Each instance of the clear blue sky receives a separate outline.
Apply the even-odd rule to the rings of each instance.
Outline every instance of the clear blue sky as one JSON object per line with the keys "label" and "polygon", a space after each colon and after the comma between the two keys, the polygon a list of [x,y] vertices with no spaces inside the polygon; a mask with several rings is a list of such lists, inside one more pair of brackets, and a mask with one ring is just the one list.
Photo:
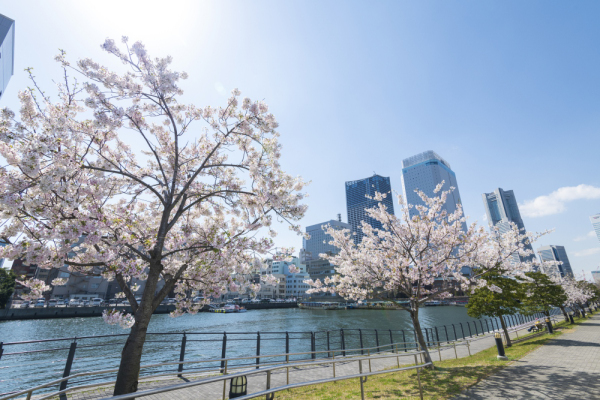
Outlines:
{"label": "clear blue sky", "polygon": [[[600,180],[598,164],[600,144],[600,3],[595,1],[488,1],[234,1],[220,2],[172,1],[0,1],[0,12],[16,20],[16,71],[0,104],[17,109],[16,92],[28,85],[23,69],[30,65],[52,94],[51,80],[61,76],[52,58],[60,47],[73,59],[89,56],[103,63],[114,62],[98,48],[106,37],[142,40],[153,55],[173,55],[175,68],[189,72],[185,99],[199,105],[223,105],[230,90],[237,86],[244,95],[265,100],[279,121],[285,169],[312,181],[305,226],[335,218],[338,212],[346,218],[344,182],[378,174],[391,177],[393,189],[401,191],[401,159],[432,148],[450,163],[457,177],[465,212],[473,219],[485,224],[481,194],[497,188],[512,189],[521,205],[527,230],[557,229],[533,246],[556,244],[566,246],[574,272],[589,271],[600,265],[600,242],[589,234],[592,228],[588,216],[600,212]],[[301,247],[301,240],[283,228],[277,239],[279,245]]]}

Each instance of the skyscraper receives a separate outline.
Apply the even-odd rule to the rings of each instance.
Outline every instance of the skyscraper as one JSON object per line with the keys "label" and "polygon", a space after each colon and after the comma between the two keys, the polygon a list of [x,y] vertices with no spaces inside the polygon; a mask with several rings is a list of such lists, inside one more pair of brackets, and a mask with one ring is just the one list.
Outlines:
{"label": "skyscraper", "polygon": [[596,214],[589,217],[592,224],[597,237],[600,242],[600,213],[598,214]]}
{"label": "skyscraper", "polygon": [[[304,256],[306,260],[313,260],[319,258],[319,254],[326,253],[335,254],[339,252],[338,248],[327,243],[333,239],[321,228],[324,226],[329,225],[335,229],[351,229],[350,224],[335,220],[331,220],[321,223],[306,227],[306,232],[310,237],[309,239],[303,238],[303,244]],[[301,261],[303,264],[304,260]]]}
{"label": "skyscraper", "polygon": [[[538,248],[537,252],[542,262],[545,261],[558,261],[563,263],[556,268],[562,277],[569,276],[573,277],[573,272],[564,246],[551,245]],[[545,270],[544,273],[549,274],[550,271]]]}
{"label": "skyscraper", "polygon": [[[348,224],[340,221],[332,220],[306,227],[306,233],[311,237],[308,239],[303,239],[303,248],[300,253],[300,257],[299,262],[306,265],[307,271],[311,279],[315,280],[319,279],[322,283],[326,277],[332,277],[335,273],[335,269],[328,261],[319,257],[319,255],[324,253],[335,254],[339,252],[338,248],[327,243],[333,239],[325,231],[322,227],[328,225],[332,226],[335,230],[342,229],[347,229],[351,230],[352,227]],[[312,295],[313,298],[324,297],[342,299],[338,296],[334,296],[325,293],[317,295]]]}
{"label": "skyscraper", "polygon": [[346,189],[346,194],[348,223],[351,225],[355,243],[357,244],[361,242],[364,235],[361,228],[361,222],[363,221],[375,228],[382,229],[382,224],[367,215],[366,209],[377,207],[379,202],[375,200],[367,198],[366,196],[373,197],[376,192],[387,194],[386,198],[381,202],[386,206],[389,213],[394,214],[393,202],[391,190],[390,178],[375,174],[371,177],[359,180],[351,181],[345,183]]}
{"label": "skyscraper", "polygon": [[[516,199],[512,190],[504,191],[501,187],[492,192],[482,194],[485,209],[490,227],[497,227],[500,234],[510,230],[510,223],[512,222],[516,224],[521,233],[525,233],[525,227],[519,211]],[[526,243],[524,246],[532,252],[531,256],[525,258],[521,257],[517,254],[514,255],[515,262],[524,261],[532,261],[535,257],[531,243]]]}
{"label": "skyscraper", "polygon": [[14,45],[15,21],[1,14],[0,15],[0,98],[1,98],[14,71]]}
{"label": "skyscraper", "polygon": [[[405,201],[409,204],[415,205],[424,204],[416,192],[417,188],[430,197],[434,197],[434,188],[444,180],[443,190],[447,190],[451,187],[455,188],[448,197],[444,208],[449,213],[453,213],[461,202],[455,173],[451,169],[450,164],[433,151],[429,150],[411,157],[404,159],[402,163],[402,181]],[[411,216],[417,215],[418,211],[413,208],[409,211]],[[466,231],[466,222],[462,227]]]}

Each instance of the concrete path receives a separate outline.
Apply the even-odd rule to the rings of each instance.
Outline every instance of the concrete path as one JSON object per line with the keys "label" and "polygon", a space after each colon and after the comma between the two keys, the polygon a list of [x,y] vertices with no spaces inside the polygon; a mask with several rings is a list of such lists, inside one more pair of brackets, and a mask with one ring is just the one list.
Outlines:
{"label": "concrete path", "polygon": [[472,387],[461,395],[454,400],[479,399],[575,399],[579,400],[590,399],[600,399],[600,314],[596,314],[574,330],[570,332],[566,332],[487,379]]}

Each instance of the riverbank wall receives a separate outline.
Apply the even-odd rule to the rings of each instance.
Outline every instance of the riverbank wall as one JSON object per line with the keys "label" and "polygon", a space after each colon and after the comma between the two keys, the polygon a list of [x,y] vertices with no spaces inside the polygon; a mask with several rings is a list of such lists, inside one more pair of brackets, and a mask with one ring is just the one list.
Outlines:
{"label": "riverbank wall", "polygon": [[[0,321],[63,318],[92,317],[97,317],[101,316],[103,311],[108,308],[131,313],[131,308],[128,306],[106,307],[91,307],[63,307],[29,308],[19,309],[21,308],[0,309]],[[250,303],[243,306],[248,310],[263,309],[297,308],[297,303],[260,303],[254,304]],[[166,314],[175,310],[175,305],[159,305],[154,314]],[[207,312],[210,308],[206,305],[201,311]]]}

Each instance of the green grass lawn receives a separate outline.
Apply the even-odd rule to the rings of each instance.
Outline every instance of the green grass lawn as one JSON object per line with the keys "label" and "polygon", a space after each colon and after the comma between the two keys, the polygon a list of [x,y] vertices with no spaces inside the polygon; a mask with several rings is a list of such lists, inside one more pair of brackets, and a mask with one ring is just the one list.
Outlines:
{"label": "green grass lawn", "polygon": [[[555,333],[551,335],[545,334],[541,336],[533,334],[519,335],[520,339],[534,335],[531,339],[517,343],[510,347],[505,349],[508,361],[497,360],[497,351],[495,347],[482,351],[470,357],[434,362],[435,370],[422,370],[420,375],[425,399],[447,399],[456,395],[490,375],[496,372],[513,361],[519,359],[545,343],[549,340],[573,328],[564,322],[556,323]],[[419,389],[416,370],[396,372],[369,377],[364,386],[366,399],[404,399],[419,398]],[[361,399],[360,384],[358,379],[353,379],[283,391],[276,394],[276,399],[311,399],[326,400],[349,399]],[[576,325],[583,321],[578,319]]]}

